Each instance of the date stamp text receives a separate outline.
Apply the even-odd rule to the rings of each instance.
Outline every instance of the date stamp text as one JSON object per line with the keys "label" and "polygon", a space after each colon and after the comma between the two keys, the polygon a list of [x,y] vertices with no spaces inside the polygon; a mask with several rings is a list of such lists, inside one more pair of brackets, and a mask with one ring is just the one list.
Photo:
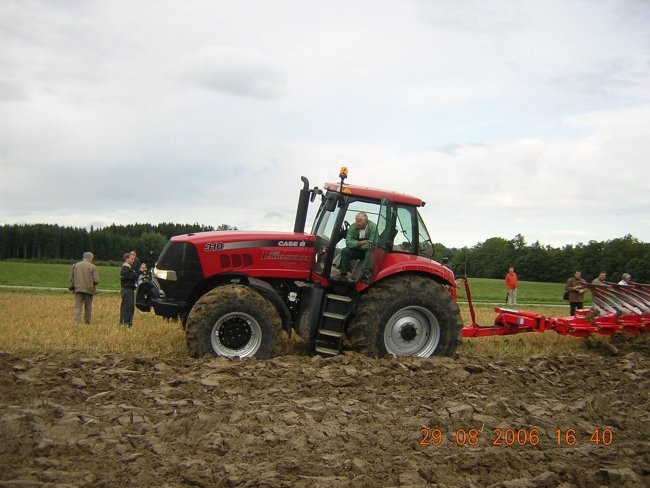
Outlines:
{"label": "date stamp text", "polygon": [[557,429],[551,433],[544,433],[536,428],[495,428],[488,432],[471,427],[457,429],[451,432],[446,432],[438,428],[420,428],[419,446],[439,446],[445,443],[456,445],[460,447],[467,446],[489,445],[499,447],[528,446],[537,446],[543,443],[551,443],[560,447],[570,447],[585,444],[601,446],[611,446],[614,442],[614,434],[611,429],[606,428],[602,429],[598,428],[585,434],[581,434],[574,428]]}

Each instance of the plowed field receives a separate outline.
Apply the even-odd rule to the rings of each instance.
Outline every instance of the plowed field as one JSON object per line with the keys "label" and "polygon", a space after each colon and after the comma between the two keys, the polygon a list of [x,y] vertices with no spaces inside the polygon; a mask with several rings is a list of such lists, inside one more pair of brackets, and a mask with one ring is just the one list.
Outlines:
{"label": "plowed field", "polygon": [[438,487],[638,487],[650,485],[649,398],[650,381],[649,342],[644,338],[622,338],[575,355],[555,357],[538,356],[517,360],[449,358],[419,359],[374,359],[351,353],[329,359],[289,354],[268,361],[211,359],[145,359],[111,355],[95,357],[52,355],[25,357],[0,352],[0,487],[106,487],[129,486],[163,487],[272,486],[321,487],[433,486]]}

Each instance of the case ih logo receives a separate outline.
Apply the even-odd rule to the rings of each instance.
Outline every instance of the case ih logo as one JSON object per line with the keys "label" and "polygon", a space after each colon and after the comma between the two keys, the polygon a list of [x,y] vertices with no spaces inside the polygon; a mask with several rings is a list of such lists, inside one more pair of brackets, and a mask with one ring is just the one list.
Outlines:
{"label": "case ih logo", "polygon": [[278,247],[305,247],[307,242],[303,241],[278,241]]}

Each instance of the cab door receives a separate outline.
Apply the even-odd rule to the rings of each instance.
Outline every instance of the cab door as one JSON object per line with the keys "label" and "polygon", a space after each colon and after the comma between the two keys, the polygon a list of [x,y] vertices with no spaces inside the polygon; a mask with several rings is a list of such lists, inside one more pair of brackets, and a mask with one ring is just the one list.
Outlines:
{"label": "cab door", "polygon": [[369,284],[373,282],[382,265],[385,255],[392,251],[392,246],[396,233],[396,205],[390,200],[384,197],[381,199],[381,207],[375,223],[377,228],[377,233],[373,243],[371,243],[371,248],[367,258],[362,264],[365,267],[359,281]]}

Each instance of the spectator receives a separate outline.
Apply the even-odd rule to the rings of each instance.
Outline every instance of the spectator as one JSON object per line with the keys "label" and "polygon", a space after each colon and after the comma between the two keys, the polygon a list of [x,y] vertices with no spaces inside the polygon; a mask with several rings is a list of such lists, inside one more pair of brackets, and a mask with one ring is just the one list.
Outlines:
{"label": "spectator", "polygon": [[129,253],[134,256],[134,262],[132,265],[132,267],[136,272],[139,276],[141,273],[141,263],[137,256],[137,254],[135,250],[134,250]]}
{"label": "spectator", "polygon": [[79,325],[81,320],[82,305],[84,309],[84,323],[89,325],[91,321],[93,296],[96,294],[96,287],[100,281],[98,271],[96,267],[92,262],[95,256],[90,252],[84,252],[82,261],[75,263],[72,268],[70,275],[71,289],[74,294],[73,319],[75,325]]}
{"label": "spectator", "polygon": [[606,283],[606,273],[605,271],[601,271],[598,276],[598,277],[593,280],[592,279],[592,284],[597,285],[605,285]]}
{"label": "spectator", "polygon": [[517,275],[514,271],[514,267],[510,267],[507,274],[505,276],[505,284],[507,292],[506,299],[506,304],[517,304],[517,295],[518,279]]}
{"label": "spectator", "polygon": [[586,288],[582,286],[587,282],[581,278],[581,271],[575,271],[574,276],[567,281],[565,289],[569,292],[570,316],[575,315],[575,309],[583,309],[584,295]]}
{"label": "spectator", "polygon": [[621,281],[619,281],[618,285],[623,285],[627,286],[631,285],[632,281],[631,280],[631,275],[628,273],[623,273]]}
{"label": "spectator", "polygon": [[120,274],[121,290],[120,323],[131,327],[133,320],[135,306],[134,293],[138,276],[137,272],[133,267],[135,259],[134,253],[126,253],[123,257],[123,261]]}

